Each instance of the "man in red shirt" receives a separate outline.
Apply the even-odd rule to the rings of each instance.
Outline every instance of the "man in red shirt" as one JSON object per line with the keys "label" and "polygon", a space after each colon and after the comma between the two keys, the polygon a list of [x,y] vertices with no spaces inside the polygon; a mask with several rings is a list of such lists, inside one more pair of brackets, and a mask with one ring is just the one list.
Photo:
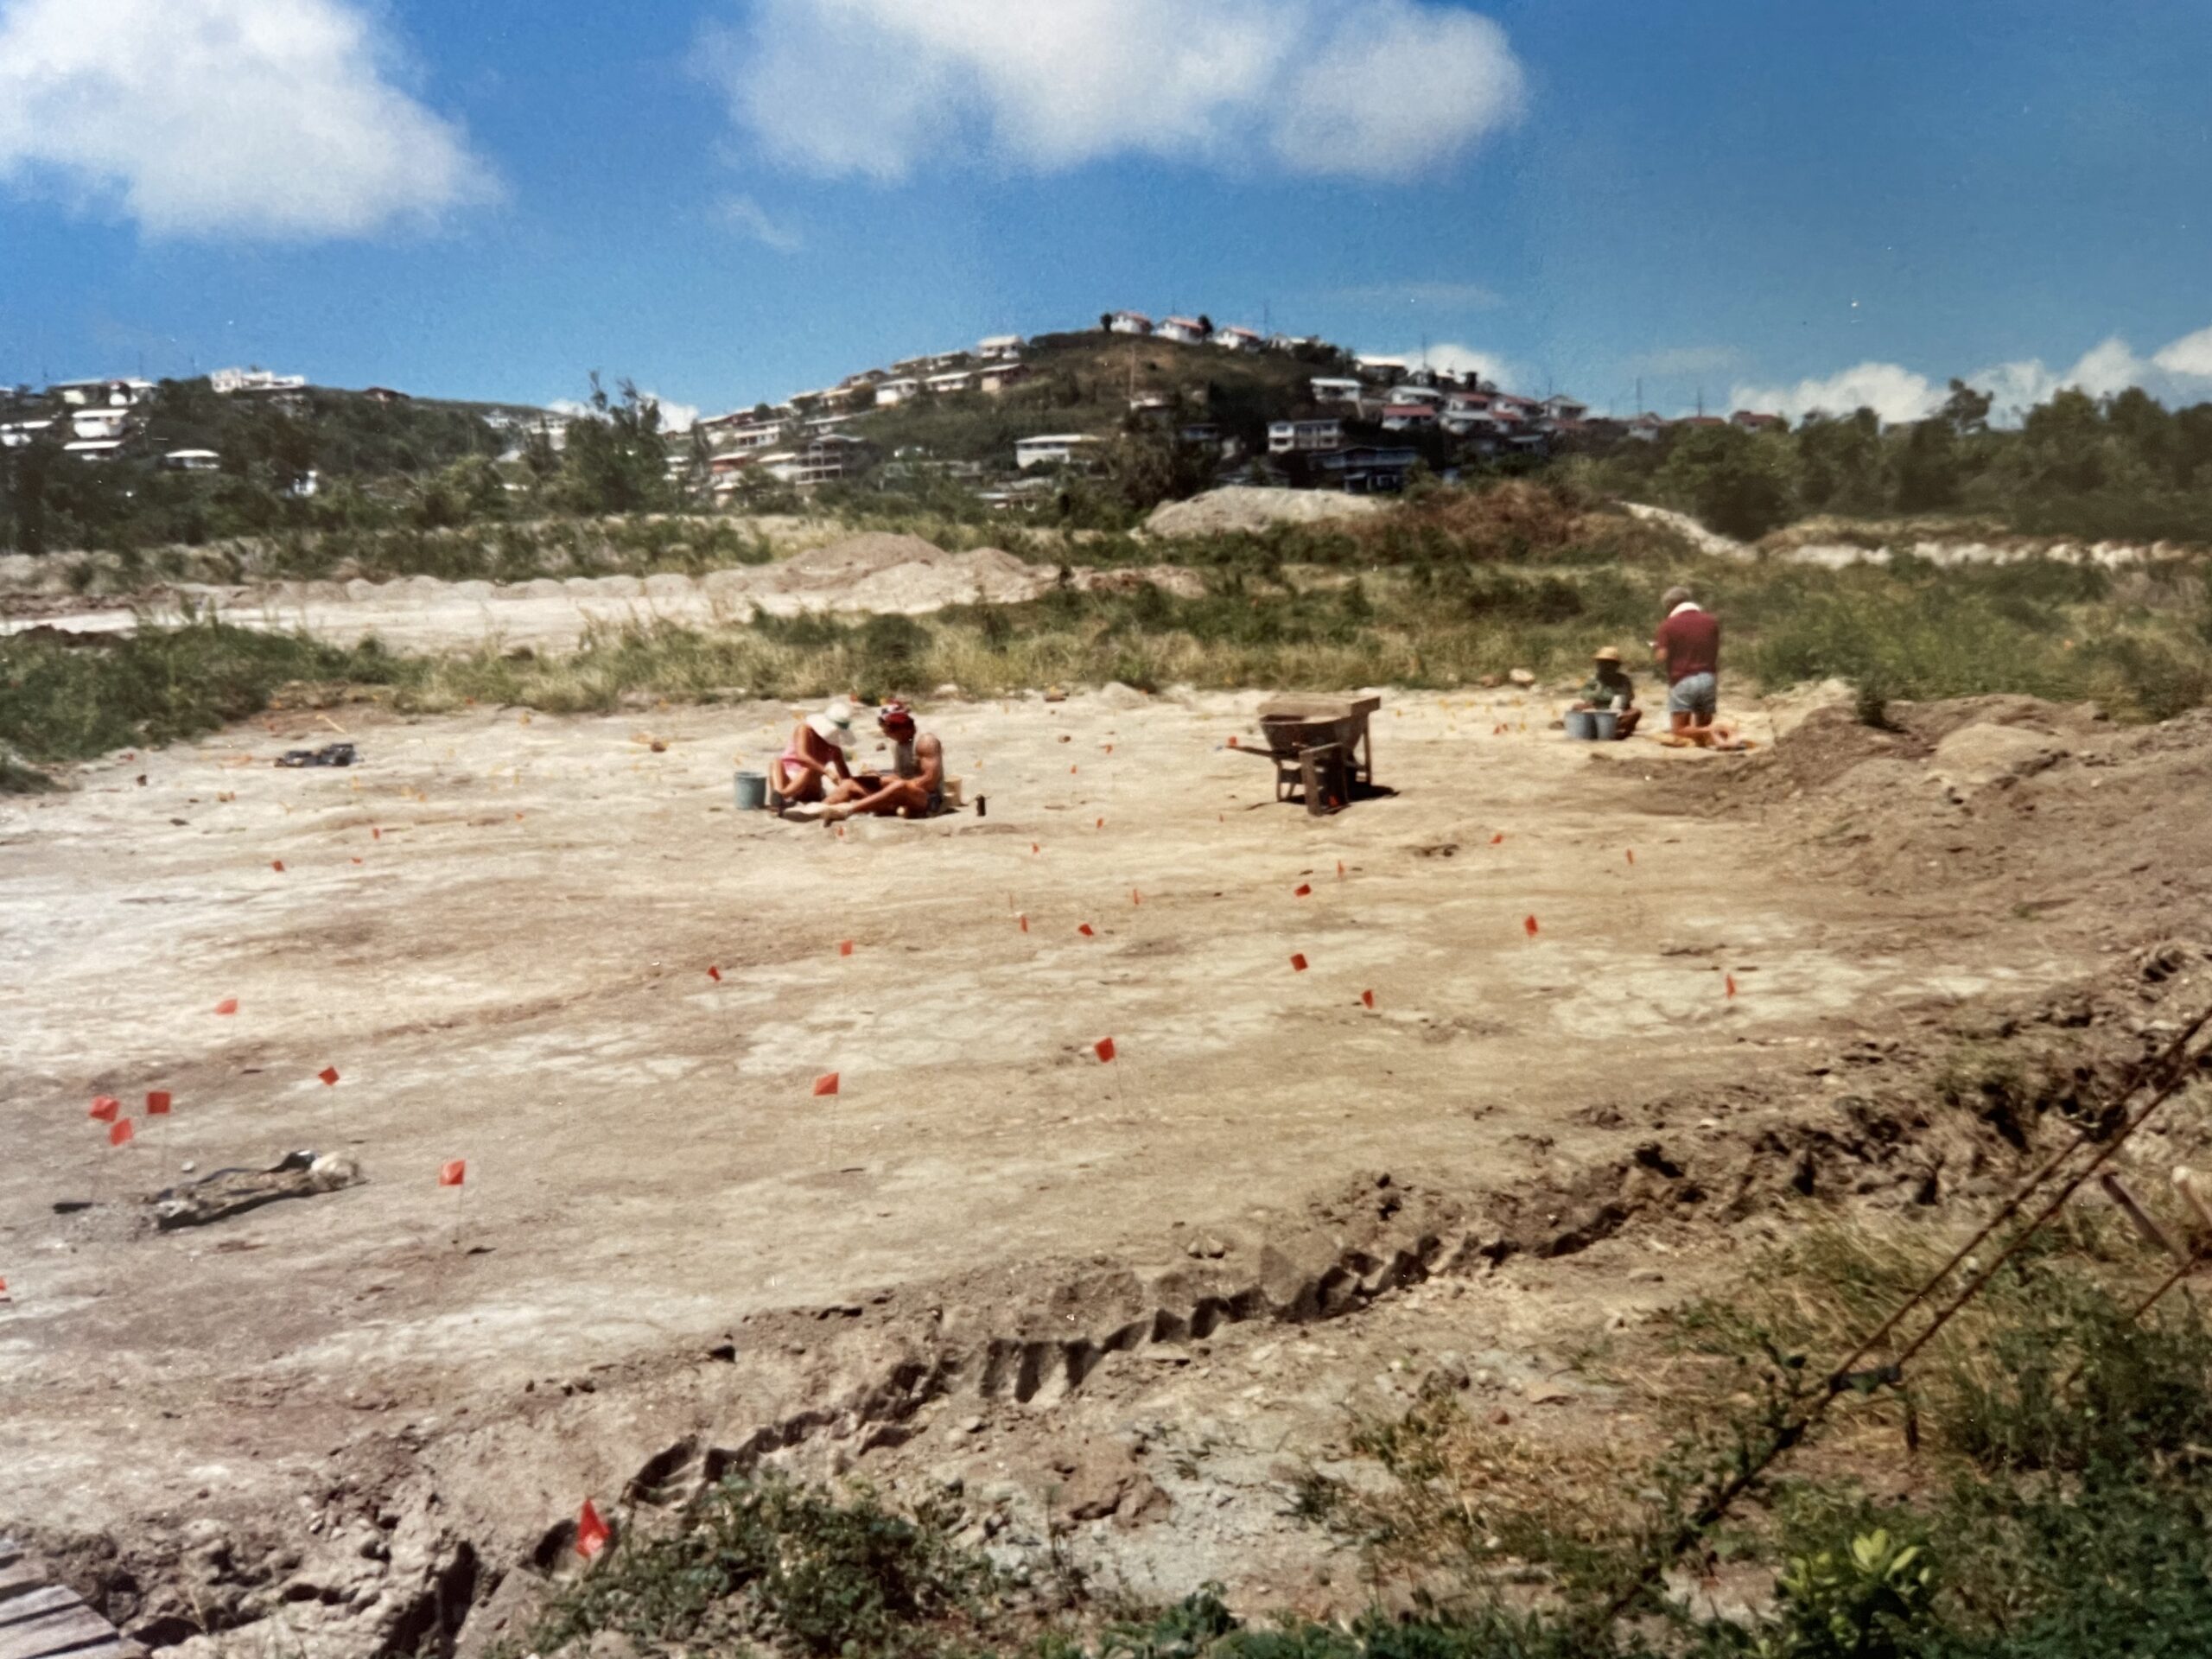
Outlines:
{"label": "man in red shirt", "polygon": [[1704,747],[1711,745],[1716,706],[1720,628],[1718,620],[1697,605],[1688,588],[1678,586],[1668,590],[1662,601],[1667,613],[1653,642],[1654,653],[1664,664],[1669,683],[1668,708],[1671,729],[1677,735]]}

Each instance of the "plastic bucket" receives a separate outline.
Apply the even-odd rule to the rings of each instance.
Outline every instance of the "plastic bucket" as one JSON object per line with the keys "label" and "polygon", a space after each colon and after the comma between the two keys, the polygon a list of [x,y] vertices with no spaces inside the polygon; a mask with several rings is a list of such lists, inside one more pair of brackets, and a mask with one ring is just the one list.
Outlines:
{"label": "plastic bucket", "polygon": [[740,770],[734,773],[734,801],[737,810],[743,811],[761,810],[766,807],[767,798],[767,778],[761,772]]}
{"label": "plastic bucket", "polygon": [[1563,724],[1566,736],[1572,741],[1592,741],[1596,734],[1596,710],[1567,710],[1563,715]]}
{"label": "plastic bucket", "polygon": [[1593,722],[1592,737],[1597,741],[1611,741],[1617,738],[1618,715],[1615,711],[1609,709],[1587,711],[1588,718]]}

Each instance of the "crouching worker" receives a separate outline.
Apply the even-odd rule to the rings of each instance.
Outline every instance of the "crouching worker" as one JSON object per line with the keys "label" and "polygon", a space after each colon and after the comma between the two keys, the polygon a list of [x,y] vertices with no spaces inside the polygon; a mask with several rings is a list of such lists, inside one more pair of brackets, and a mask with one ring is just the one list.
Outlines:
{"label": "crouching worker", "polygon": [[893,746],[892,775],[864,775],[835,791],[823,819],[833,823],[860,814],[918,818],[934,816],[944,810],[944,767],[941,744],[935,735],[919,734],[912,714],[902,702],[889,702],[878,713],[878,725]]}
{"label": "crouching worker", "polygon": [[1616,711],[1615,735],[1620,739],[1631,735],[1640,719],[1641,710],[1636,706],[1634,683],[1622,664],[1620,651],[1609,645],[1595,652],[1592,677],[1580,690],[1573,707],[1577,710]]}
{"label": "crouching worker", "polygon": [[784,753],[771,764],[771,784],[782,805],[815,803],[836,798],[832,791],[849,789],[852,777],[845,753],[852,747],[854,709],[849,702],[839,697],[822,711],[805,716],[797,725]]}

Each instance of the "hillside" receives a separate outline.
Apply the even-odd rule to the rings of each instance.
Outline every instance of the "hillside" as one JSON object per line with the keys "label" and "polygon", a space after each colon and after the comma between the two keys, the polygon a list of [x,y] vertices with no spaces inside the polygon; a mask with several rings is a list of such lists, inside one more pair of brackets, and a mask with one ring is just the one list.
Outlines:
{"label": "hillside", "polygon": [[1124,429],[1132,416],[1133,400],[1165,397],[1169,404],[1147,415],[1165,427],[1210,422],[1251,451],[1265,449],[1265,424],[1309,407],[1307,381],[1317,373],[1339,372],[1340,359],[1329,353],[1237,353],[1217,347],[1098,332],[1035,336],[1023,348],[1027,378],[997,393],[972,391],[918,397],[858,415],[847,429],[893,456],[903,449],[922,449],[938,459],[1004,466],[1018,438],[1059,432],[1103,435]]}

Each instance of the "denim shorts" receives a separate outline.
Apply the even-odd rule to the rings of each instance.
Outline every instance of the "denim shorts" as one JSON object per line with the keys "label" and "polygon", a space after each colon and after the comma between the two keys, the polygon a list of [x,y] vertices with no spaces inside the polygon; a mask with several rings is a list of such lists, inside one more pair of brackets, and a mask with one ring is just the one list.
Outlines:
{"label": "denim shorts", "polygon": [[1669,685],[1668,697],[1669,714],[1689,714],[1704,721],[1710,721],[1714,716],[1717,706],[1717,675],[1707,672],[1690,675]]}

